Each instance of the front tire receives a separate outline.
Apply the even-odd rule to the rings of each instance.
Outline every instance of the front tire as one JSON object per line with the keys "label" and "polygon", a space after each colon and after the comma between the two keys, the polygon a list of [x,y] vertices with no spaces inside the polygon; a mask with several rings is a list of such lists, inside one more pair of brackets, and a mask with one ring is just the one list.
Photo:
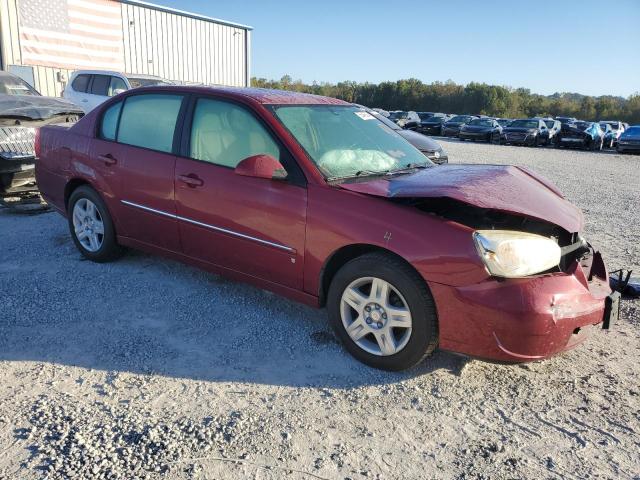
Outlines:
{"label": "front tire", "polygon": [[329,317],[333,327],[348,351],[360,361],[375,368],[392,371],[404,370],[420,362],[436,348],[438,339],[437,314],[432,296],[424,280],[406,263],[389,255],[372,252],[347,262],[336,274],[330,286],[327,301]]}
{"label": "front tire", "polygon": [[87,185],[75,189],[69,198],[67,215],[70,232],[75,245],[83,256],[92,261],[99,263],[111,261],[119,257],[122,253],[122,248],[117,244],[115,230],[110,214],[104,202],[97,192]]}

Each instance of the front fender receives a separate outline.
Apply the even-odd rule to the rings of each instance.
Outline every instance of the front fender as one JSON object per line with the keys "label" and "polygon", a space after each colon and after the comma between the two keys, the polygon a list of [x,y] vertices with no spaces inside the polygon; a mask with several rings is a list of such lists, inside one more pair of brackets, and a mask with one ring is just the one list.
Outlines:
{"label": "front fender", "polygon": [[422,212],[415,208],[401,205],[391,200],[329,187],[308,185],[308,207],[305,258],[304,287],[306,292],[316,295],[320,288],[321,272],[326,262],[336,251],[351,245],[365,245],[392,252],[411,264],[425,280],[456,286],[466,285],[487,279],[488,275],[473,243],[471,228]]}

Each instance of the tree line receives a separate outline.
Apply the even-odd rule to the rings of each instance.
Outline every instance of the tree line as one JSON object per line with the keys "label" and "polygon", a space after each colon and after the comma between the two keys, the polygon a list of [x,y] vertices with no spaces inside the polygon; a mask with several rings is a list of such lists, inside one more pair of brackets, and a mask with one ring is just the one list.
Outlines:
{"label": "tree line", "polygon": [[347,81],[336,83],[318,83],[306,84],[285,74],[280,80],[270,80],[263,78],[252,78],[252,86],[296,91],[334,97],[373,108],[377,107],[387,110],[407,110],[452,113],[479,114],[497,117],[514,118],[541,116],[568,116],[591,121],[604,120],[618,120],[634,124],[640,123],[640,92],[626,98],[613,96],[602,96],[596,97],[570,93],[558,93],[548,96],[533,93],[528,89],[491,85],[473,82],[466,85],[460,85],[450,81],[426,84],[417,79],[404,79],[393,82],[387,81],[376,84]]}

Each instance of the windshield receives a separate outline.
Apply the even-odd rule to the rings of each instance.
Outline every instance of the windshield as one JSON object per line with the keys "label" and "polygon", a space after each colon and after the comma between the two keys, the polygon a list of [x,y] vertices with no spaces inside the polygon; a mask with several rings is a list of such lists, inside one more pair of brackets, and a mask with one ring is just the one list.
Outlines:
{"label": "windshield", "polygon": [[610,126],[612,130],[618,130],[618,123],[616,122],[610,122],[612,123],[606,122],[601,122],[600,124],[601,128],[606,129],[607,124],[608,125]]}
{"label": "windshield", "polygon": [[0,94],[16,96],[40,96],[40,94],[25,81],[18,77],[10,76],[4,76],[0,76]]}
{"label": "windshield", "polygon": [[435,115],[428,113],[418,113],[420,119],[423,121],[427,120],[435,116]]}
{"label": "windshield", "polygon": [[521,128],[534,129],[538,128],[538,121],[534,120],[514,120],[508,127]]}
{"label": "windshield", "polygon": [[172,83],[166,80],[153,78],[128,77],[127,77],[132,88],[136,88],[143,87],[161,85],[159,86],[166,85],[172,85]]}
{"label": "windshield", "polygon": [[377,120],[373,115],[356,107],[347,107],[324,105],[312,106],[286,106],[274,107],[276,116],[296,139],[327,179],[369,174],[375,174],[404,169],[412,165],[433,165],[425,156],[395,132]]}
{"label": "windshield", "polygon": [[459,116],[455,116],[448,121],[454,123],[465,123],[469,121],[472,117],[464,115],[457,115]]}
{"label": "windshield", "polygon": [[611,130],[612,128],[610,124],[606,123],[600,123],[600,128],[604,131]]}
{"label": "windshield", "polygon": [[508,125],[511,121],[512,120],[506,119],[500,119],[496,121],[502,126],[504,126]]}
{"label": "windshield", "polygon": [[553,120],[545,120],[544,122],[547,127],[548,128],[550,129],[554,127],[555,123],[555,121]]}
{"label": "windshield", "polygon": [[468,125],[479,126],[488,127],[492,127],[494,123],[490,120],[484,119],[475,119],[468,123]]}
{"label": "windshield", "polygon": [[625,130],[624,134],[632,135],[636,135],[640,134],[640,127],[636,126],[634,126]]}

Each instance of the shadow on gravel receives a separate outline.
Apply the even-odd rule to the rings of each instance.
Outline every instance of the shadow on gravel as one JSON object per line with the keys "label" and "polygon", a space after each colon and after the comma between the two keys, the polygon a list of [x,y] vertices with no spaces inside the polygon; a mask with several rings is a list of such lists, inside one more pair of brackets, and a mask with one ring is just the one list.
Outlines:
{"label": "shadow on gravel", "polygon": [[46,215],[28,218],[35,222],[21,234],[24,222],[11,224],[26,241],[14,255],[0,243],[0,360],[45,362],[112,372],[126,372],[218,382],[243,382],[278,385],[341,388],[392,383],[441,370],[458,375],[467,360],[445,352],[438,352],[409,372],[391,373],[371,369],[354,360],[338,343],[328,324],[325,311],[310,308],[243,284],[232,282],[187,266],[136,252],[130,252],[118,262],[98,265],[81,259],[65,231],[65,221],[57,216]]}

